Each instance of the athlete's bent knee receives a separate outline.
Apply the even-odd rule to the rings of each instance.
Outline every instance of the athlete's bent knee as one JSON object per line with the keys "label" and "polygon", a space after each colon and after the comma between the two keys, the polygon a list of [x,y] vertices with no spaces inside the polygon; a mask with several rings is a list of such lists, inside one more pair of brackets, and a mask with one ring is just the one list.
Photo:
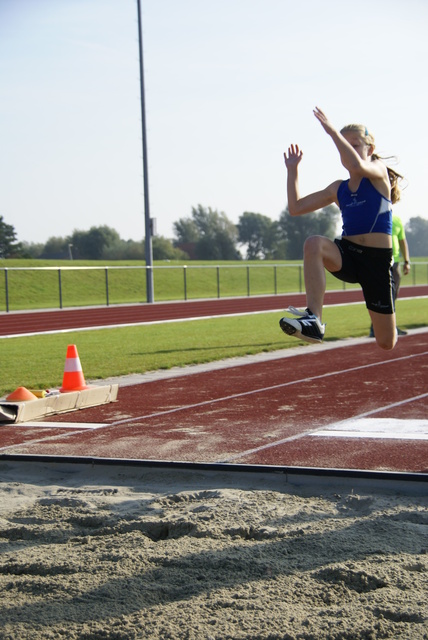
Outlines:
{"label": "athlete's bent knee", "polygon": [[309,236],[305,241],[303,249],[306,256],[310,254],[317,254],[322,253],[322,247],[324,238],[321,236]]}
{"label": "athlete's bent knee", "polygon": [[381,349],[386,350],[391,350],[395,347],[397,340],[395,335],[392,339],[378,339],[376,340],[377,344]]}

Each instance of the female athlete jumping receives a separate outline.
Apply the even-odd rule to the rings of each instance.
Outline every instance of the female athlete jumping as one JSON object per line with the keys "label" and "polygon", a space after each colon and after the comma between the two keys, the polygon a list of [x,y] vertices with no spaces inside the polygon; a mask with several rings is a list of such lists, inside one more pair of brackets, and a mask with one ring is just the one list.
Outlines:
{"label": "female athlete jumping", "polygon": [[325,327],[322,323],[322,313],[326,282],[325,268],[340,280],[361,285],[373,326],[377,344],[383,349],[391,349],[395,346],[397,337],[394,300],[394,281],[392,275],[392,204],[401,198],[397,182],[401,176],[387,166],[374,151],[374,138],[363,125],[347,125],[339,133],[319,108],[315,108],[314,114],[337,148],[342,163],[349,173],[349,180],[336,180],[324,189],[303,197],[299,195],[298,170],[303,154],[298,145],[291,145],[284,157],[287,170],[287,183],[288,205],[290,215],[295,216],[315,211],[333,203],[337,204],[341,210],[343,225],[341,238],[334,241],[322,236],[310,236],[304,244],[304,272],[307,306],[306,311],[300,312],[292,307],[288,310],[298,318],[281,318],[280,325],[285,333],[310,342],[321,343],[324,336]]}

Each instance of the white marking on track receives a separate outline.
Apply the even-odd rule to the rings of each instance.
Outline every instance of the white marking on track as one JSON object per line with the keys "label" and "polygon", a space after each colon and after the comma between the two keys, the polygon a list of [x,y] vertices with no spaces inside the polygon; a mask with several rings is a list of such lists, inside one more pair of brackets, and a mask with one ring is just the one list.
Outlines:
{"label": "white marking on track", "polygon": [[412,420],[389,418],[362,418],[347,421],[345,429],[343,422],[330,425],[328,429],[318,430],[307,435],[323,437],[362,438],[390,439],[411,440],[428,440],[428,420]]}
{"label": "white marking on track", "polygon": [[[230,462],[246,456],[290,442],[301,439],[305,437],[318,435],[317,434],[322,431],[326,431],[326,427],[324,426],[317,429],[311,429],[285,438],[256,448],[250,449],[230,457],[226,460],[218,461],[221,462]],[[382,406],[370,411],[362,413],[345,420],[332,424],[336,427],[347,425],[371,415],[400,406],[423,399],[428,397],[428,393],[425,393],[397,402]]]}
{"label": "white marking on track", "polygon": [[76,423],[58,422],[36,421],[26,422],[8,425],[6,426],[13,426],[13,428],[41,428],[64,429],[96,429],[108,426],[110,426],[106,423]]}

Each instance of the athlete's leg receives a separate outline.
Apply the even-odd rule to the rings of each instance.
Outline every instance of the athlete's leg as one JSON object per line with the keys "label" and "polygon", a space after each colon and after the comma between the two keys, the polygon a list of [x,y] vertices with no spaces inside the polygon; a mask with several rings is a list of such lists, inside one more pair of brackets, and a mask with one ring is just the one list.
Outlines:
{"label": "athlete's leg", "polygon": [[379,347],[386,350],[390,350],[394,348],[397,340],[396,319],[395,314],[383,314],[369,310],[369,313],[371,318],[374,331],[374,336]]}
{"label": "athlete's leg", "polygon": [[322,315],[323,303],[326,286],[326,278],[325,269],[333,272],[338,271],[342,268],[342,259],[340,251],[336,244],[328,238],[321,236],[311,236],[305,241],[304,248],[304,272],[307,306],[321,321]]}
{"label": "athlete's leg", "polygon": [[[401,271],[400,263],[394,263],[393,268],[393,277],[395,285],[395,300],[396,298],[397,300],[400,287],[402,274]],[[397,328],[397,332],[399,336],[402,335],[407,335],[407,331],[403,330],[398,327]]]}
{"label": "athlete's leg", "polygon": [[401,274],[400,263],[394,263],[393,268],[393,277],[395,285],[395,296],[396,300],[398,298],[398,294],[401,282]]}

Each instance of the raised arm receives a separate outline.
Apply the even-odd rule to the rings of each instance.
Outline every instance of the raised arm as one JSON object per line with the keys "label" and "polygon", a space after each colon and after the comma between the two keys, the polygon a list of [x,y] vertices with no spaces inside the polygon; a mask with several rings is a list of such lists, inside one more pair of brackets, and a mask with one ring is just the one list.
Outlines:
{"label": "raised arm", "polygon": [[357,146],[354,147],[330,122],[322,110],[317,107],[314,110],[314,114],[326,132],[332,139],[339,152],[342,164],[347,169],[351,175],[359,175],[374,179],[388,180],[386,167],[380,160],[372,158],[372,154],[375,148],[371,145],[367,145],[365,150],[360,150],[363,155],[357,152]]}
{"label": "raised arm", "polygon": [[296,216],[315,211],[337,201],[336,197],[339,181],[334,182],[325,189],[308,195],[302,198],[300,197],[298,179],[298,166],[303,156],[303,152],[299,149],[298,145],[291,145],[288,150],[288,153],[284,153],[284,158],[287,171],[287,195],[289,212],[291,216]]}

